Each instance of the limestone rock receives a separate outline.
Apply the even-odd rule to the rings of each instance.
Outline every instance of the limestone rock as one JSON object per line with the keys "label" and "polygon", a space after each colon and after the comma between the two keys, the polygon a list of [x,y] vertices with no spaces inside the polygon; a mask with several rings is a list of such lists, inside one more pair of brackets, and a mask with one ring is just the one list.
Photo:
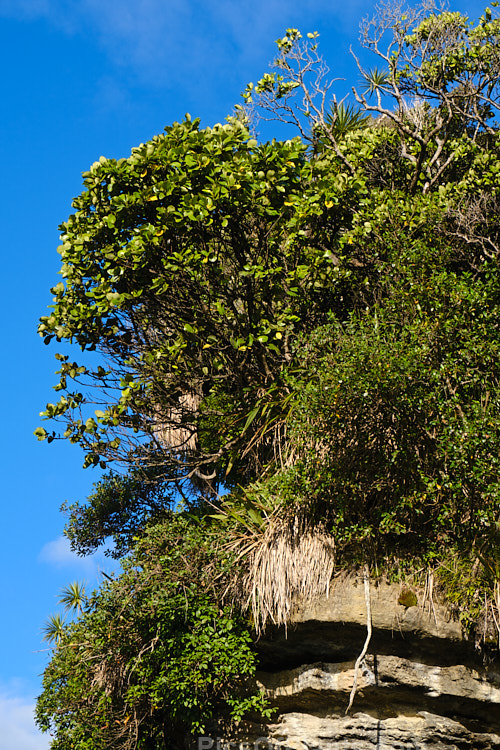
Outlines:
{"label": "limestone rock", "polygon": [[299,606],[289,630],[271,628],[258,643],[262,667],[258,680],[279,712],[271,723],[245,730],[249,748],[260,737],[258,746],[302,750],[500,750],[500,662],[486,663],[471,643],[464,639],[460,625],[440,603],[423,601],[423,592],[415,591],[417,606],[403,606],[415,602],[415,597],[401,596],[401,585],[384,583],[370,586],[373,635],[358,675],[356,696],[349,715],[345,715],[354,678],[354,666],[366,637],[366,608],[363,584],[351,579],[338,584],[328,596]]}

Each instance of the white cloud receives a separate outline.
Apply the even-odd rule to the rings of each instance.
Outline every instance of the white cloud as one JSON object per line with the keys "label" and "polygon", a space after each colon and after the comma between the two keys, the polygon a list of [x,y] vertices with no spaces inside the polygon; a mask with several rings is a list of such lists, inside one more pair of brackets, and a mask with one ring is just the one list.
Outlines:
{"label": "white cloud", "polygon": [[[67,33],[90,33],[116,64],[127,68],[142,77],[146,75],[151,84],[156,80],[162,86],[187,80],[186,75],[197,76],[217,59],[220,66],[226,59],[232,70],[241,60],[260,59],[265,48],[276,33],[277,26],[282,32],[290,24],[307,24],[310,15],[320,13],[337,19],[345,26],[346,6],[333,3],[329,0],[256,0],[250,5],[242,5],[240,0],[213,0],[207,3],[200,0],[82,0],[77,3],[72,0],[0,0],[0,15],[24,19],[45,18],[53,25]],[[371,7],[371,0],[351,0],[358,12]]]}
{"label": "white cloud", "polygon": [[161,74],[161,67],[170,59],[175,68],[175,56],[179,55],[179,61],[189,61],[194,49],[189,49],[189,31],[193,28],[196,11],[193,7],[193,0],[96,0],[81,0],[77,3],[72,0],[0,0],[0,16],[23,20],[46,19],[55,27],[68,34],[90,33],[106,51],[116,63],[137,68],[147,68],[149,73],[154,66]]}
{"label": "white cloud", "polygon": [[39,561],[44,562],[59,567],[63,567],[70,565],[79,564],[86,561],[86,558],[81,558],[71,550],[70,543],[68,539],[62,535],[56,539],[45,544],[42,549],[39,556]]}
{"label": "white cloud", "polygon": [[32,19],[50,14],[51,0],[0,0],[0,15],[8,17],[23,19]]}
{"label": "white cloud", "polygon": [[49,542],[44,545],[41,550],[38,557],[39,562],[47,564],[59,569],[63,569],[68,568],[77,569],[80,573],[90,577],[96,577],[102,568],[110,568],[109,563],[103,553],[97,553],[91,556],[81,557],[71,550],[70,543],[66,537],[62,535],[56,539]]}
{"label": "white cloud", "polygon": [[37,729],[34,722],[34,703],[29,699],[15,695],[11,691],[0,688],[0,742],[2,750],[48,750],[50,739],[47,735],[42,735]]}

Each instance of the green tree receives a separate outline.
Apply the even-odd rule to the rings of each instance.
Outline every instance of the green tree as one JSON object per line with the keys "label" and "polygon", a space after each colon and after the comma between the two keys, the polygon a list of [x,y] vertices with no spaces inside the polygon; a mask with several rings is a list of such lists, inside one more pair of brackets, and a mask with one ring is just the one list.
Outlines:
{"label": "green tree", "polygon": [[105,552],[119,559],[133,549],[137,536],[144,532],[152,520],[158,521],[170,516],[172,510],[179,505],[180,495],[177,485],[162,481],[163,473],[146,468],[131,468],[125,475],[115,472],[105,473],[94,486],[94,490],[84,502],[75,502],[69,505],[64,504],[62,510],[69,517],[64,532],[70,541],[74,551],[81,555],[93,554],[101,545],[110,544]]}
{"label": "green tree", "polygon": [[[319,54],[317,35],[290,29],[279,42],[273,71],[244,91],[247,113],[294,124],[310,146],[317,170],[346,175],[348,184],[357,184],[358,206],[328,246],[330,258],[349,289],[349,304],[331,310],[330,321],[296,338],[292,362],[284,381],[291,392],[283,469],[245,489],[246,502],[267,499],[295,524],[300,517],[329,526],[336,544],[336,564],[345,566],[408,559],[426,566],[456,554],[469,572],[482,561],[475,594],[491,602],[480,613],[486,631],[495,630],[496,587],[489,580],[499,555],[499,517],[497,424],[498,416],[498,184],[495,177],[499,168],[498,119],[499,84],[497,63],[499,22],[488,8],[477,23],[457,13],[438,13],[431,3],[403,13],[396,6],[383,5],[376,16],[362,25],[362,45],[375,53],[384,66],[368,71],[359,66],[365,84],[354,93],[360,111],[352,109],[349,127],[344,127],[345,105],[334,97],[329,104],[326,94],[332,84]],[[254,582],[262,579],[258,552],[252,559]],[[463,609],[478,612],[477,604],[464,595]],[[269,601],[268,591],[262,590],[262,600]]]}
{"label": "green tree", "polygon": [[[413,194],[438,188],[450,180],[457,182],[467,160],[464,153],[474,144],[484,149],[490,141],[496,142],[500,104],[500,74],[498,44],[500,22],[488,7],[477,23],[457,12],[439,12],[434,0],[403,10],[399,4],[387,2],[379,5],[376,15],[361,22],[360,45],[374,55],[380,67],[365,69],[353,52],[362,80],[361,88],[351,87],[360,109],[357,117],[375,116],[377,124],[397,130],[399,150],[398,159],[407,163],[406,189]],[[284,37],[277,40],[278,54],[273,63],[273,72],[265,74],[256,84],[250,83],[243,94],[246,113],[266,119],[278,119],[298,127],[304,141],[315,143],[320,138],[324,148],[329,148],[354,177],[355,165],[344,149],[346,104],[335,95],[327,96],[336,80],[328,78],[329,70],[319,53],[318,33],[309,33],[305,40],[298,29],[288,29]]]}
{"label": "green tree", "polygon": [[[65,438],[84,447],[86,465],[112,465],[85,504],[72,504],[67,532],[74,549],[85,554],[111,538],[117,556],[125,555],[125,573],[83,604],[82,614],[71,624],[52,623],[56,646],[37,711],[41,728],[55,731],[54,749],[128,747],[136,735],[144,746],[160,747],[222,714],[235,717],[261,703],[242,688],[256,666],[248,632],[241,622],[251,600],[255,630],[269,617],[285,622],[295,597],[326,588],[333,567],[380,566],[437,567],[450,598],[486,642],[499,619],[500,510],[499,263],[498,21],[488,8],[478,23],[428,4],[402,15],[386,6],[362,27],[362,43],[376,53],[380,67],[365,72],[353,105],[331,96],[315,33],[305,37],[292,28],[278,42],[277,68],[245,91],[246,104],[297,126],[302,138],[259,145],[247,128],[244,114],[204,131],[188,117],[119,161],[100,159],[84,176],[85,190],[74,202],[75,213],[62,226],[62,281],[54,289],[54,306],[39,326],[45,341],[71,341],[102,356],[95,368],[60,355],[59,402],[46,405],[45,418],[63,421],[63,434],[37,429],[39,439]],[[171,509],[181,498],[191,520]],[[228,498],[216,495],[221,483],[231,492]]]}
{"label": "green tree", "polygon": [[[57,403],[47,405],[44,416],[65,422],[63,437],[84,446],[87,466],[116,461],[153,467],[160,464],[167,478],[195,477],[231,482],[231,469],[238,456],[246,455],[237,477],[256,475],[272,454],[271,441],[246,421],[249,413],[263,393],[279,382],[280,372],[290,359],[290,337],[332,306],[327,279],[333,269],[308,232],[310,215],[324,222],[321,196],[311,196],[302,208],[302,195],[312,171],[299,140],[258,145],[238,121],[200,131],[198,121],[187,120],[167,128],[165,134],[134,150],[128,159],[97,161],[85,175],[85,192],[73,202],[76,211],[62,227],[62,280],[53,290],[55,295],[52,313],[42,318],[39,330],[47,344],[51,339],[74,341],[84,350],[99,350],[106,362],[92,369],[60,355],[60,380],[55,389],[63,394]],[[99,409],[88,411],[92,400],[82,394],[85,386],[90,384]],[[37,437],[52,440],[57,434],[38,428]],[[336,201],[336,215],[347,211]]]}
{"label": "green tree", "polygon": [[178,514],[149,530],[136,545],[134,552],[123,559],[123,572],[113,580],[106,580],[94,595],[84,602],[78,597],[82,610],[74,621],[58,628],[53,655],[44,675],[42,693],[38,700],[36,717],[40,728],[53,734],[52,749],[57,750],[104,750],[110,748],[162,748],[168,746],[182,746],[186,733],[201,733],[216,726],[218,720],[232,721],[249,712],[265,711],[266,702],[250,681],[255,672],[256,661],[247,627],[238,612],[220,600],[220,589],[213,583],[225,577],[233,561],[221,544],[219,528],[216,536],[208,525]]}

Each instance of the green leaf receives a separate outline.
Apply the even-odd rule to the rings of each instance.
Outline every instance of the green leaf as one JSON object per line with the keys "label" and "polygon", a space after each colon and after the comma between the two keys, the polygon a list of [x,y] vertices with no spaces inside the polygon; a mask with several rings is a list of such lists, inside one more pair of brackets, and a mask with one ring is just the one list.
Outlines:
{"label": "green leaf", "polygon": [[243,429],[241,434],[244,434],[250,426],[258,414],[260,410],[260,405],[257,405],[248,415]]}

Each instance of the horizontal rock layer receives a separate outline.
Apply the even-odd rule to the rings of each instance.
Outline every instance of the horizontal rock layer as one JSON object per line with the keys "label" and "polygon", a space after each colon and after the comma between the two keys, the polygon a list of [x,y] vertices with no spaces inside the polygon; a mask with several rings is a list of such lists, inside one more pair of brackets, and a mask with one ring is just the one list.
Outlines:
{"label": "horizontal rock layer", "polygon": [[252,745],[260,736],[260,748],[266,744],[278,748],[333,750],[449,750],[455,749],[484,750],[500,749],[500,669],[498,661],[488,663],[463,636],[460,624],[451,617],[445,607],[436,602],[423,601],[423,592],[417,591],[417,606],[405,607],[399,604],[401,589],[400,585],[381,583],[370,587],[373,632],[366,656],[358,670],[356,695],[350,713],[345,715],[354,678],[355,662],[362,649],[367,633],[365,592],[361,581],[352,580],[339,583],[328,596],[302,606],[287,631],[271,627],[258,644],[261,660],[260,683],[279,713],[268,725],[247,726],[244,739]]}

